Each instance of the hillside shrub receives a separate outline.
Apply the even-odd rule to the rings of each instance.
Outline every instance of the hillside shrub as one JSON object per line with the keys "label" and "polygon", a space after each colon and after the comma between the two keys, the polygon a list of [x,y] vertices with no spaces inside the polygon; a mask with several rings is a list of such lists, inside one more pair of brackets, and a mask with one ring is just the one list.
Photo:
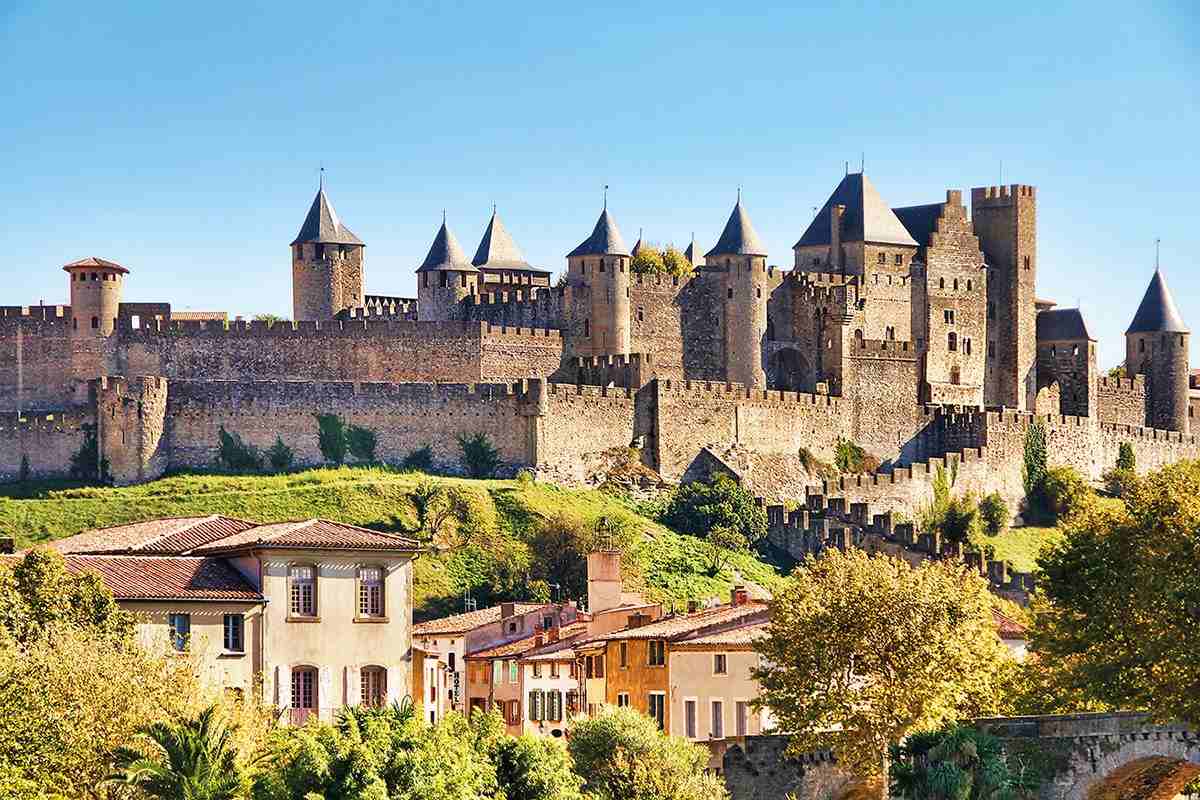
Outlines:
{"label": "hillside shrub", "polygon": [[587,555],[600,548],[617,550],[623,553],[629,553],[636,543],[638,531],[629,519],[614,515],[601,516],[592,526],[574,514],[560,512],[543,521],[528,539],[531,560],[530,577],[558,586],[565,596],[573,598],[587,597]]}
{"label": "hillside shrub", "polygon": [[994,537],[1000,534],[1008,527],[1010,516],[1008,507],[1002,496],[997,492],[992,492],[980,500],[978,509],[983,531],[986,535]]}
{"label": "hillside shrub", "polygon": [[1045,512],[1053,516],[1056,521],[1065,517],[1075,510],[1093,494],[1090,486],[1075,468],[1063,466],[1049,469],[1045,475],[1041,494]]}
{"label": "hillside shrub", "polygon": [[1026,429],[1023,458],[1023,485],[1027,502],[1031,508],[1039,507],[1045,502],[1042,494],[1047,468],[1047,456],[1045,426],[1040,422],[1034,422]]}
{"label": "hillside shrub", "polygon": [[433,453],[431,445],[426,445],[412,451],[403,459],[402,465],[402,469],[425,472],[431,472],[433,465]]}
{"label": "hillside shrub", "polygon": [[349,452],[358,460],[368,462],[374,462],[377,443],[377,434],[371,429],[356,425],[350,425],[346,430],[346,441]]}
{"label": "hillside shrub", "polygon": [[342,418],[335,414],[316,414],[316,418],[318,426],[318,444],[320,452],[326,461],[339,465],[345,462],[348,447],[346,427]]}
{"label": "hillside shrub", "polygon": [[1136,457],[1131,443],[1127,442],[1122,442],[1119,447],[1118,458],[1117,456],[1116,467],[1119,470],[1134,471],[1136,468]]}
{"label": "hillside shrub", "polygon": [[717,475],[710,483],[695,482],[682,485],[673,491],[661,519],[663,523],[679,531],[700,537],[708,537],[711,532],[719,528],[739,532],[751,546],[766,536],[767,526],[765,509],[757,504],[754,495],[727,475]]}
{"label": "hillside shrub", "polygon": [[89,483],[112,484],[112,478],[108,458],[100,458],[96,427],[93,423],[84,423],[81,427],[84,437],[80,447],[71,457],[69,472],[72,478],[78,481]]}
{"label": "hillside shrub", "polygon": [[30,478],[30,466],[27,454],[22,454],[18,475],[18,482],[24,484],[28,482]]}
{"label": "hillside shrub", "polygon": [[218,431],[218,453],[216,458],[219,467],[234,472],[255,472],[262,469],[262,457],[257,448],[244,442],[238,433],[228,431],[221,425]]}
{"label": "hillside shrub", "polygon": [[856,473],[861,471],[861,466],[866,454],[864,449],[851,440],[839,437],[835,450],[834,464],[840,473]]}
{"label": "hillside shrub", "polygon": [[981,529],[981,522],[976,501],[971,493],[961,497],[951,499],[947,504],[941,518],[934,527],[939,531],[944,539],[953,543],[966,543]]}
{"label": "hillside shrub", "polygon": [[1127,498],[1139,483],[1140,479],[1136,472],[1130,469],[1124,469],[1116,468],[1105,472],[1102,476],[1105,484],[1106,491],[1118,498]]}
{"label": "hillside shrub", "polygon": [[498,451],[484,432],[478,432],[470,436],[460,434],[457,438],[461,453],[460,462],[469,477],[476,478],[486,478],[492,476],[501,463]]}
{"label": "hillside shrub", "polygon": [[283,443],[282,439],[277,435],[275,442],[267,451],[266,455],[273,471],[278,472],[284,472],[290,469],[292,465],[294,457],[293,450]]}

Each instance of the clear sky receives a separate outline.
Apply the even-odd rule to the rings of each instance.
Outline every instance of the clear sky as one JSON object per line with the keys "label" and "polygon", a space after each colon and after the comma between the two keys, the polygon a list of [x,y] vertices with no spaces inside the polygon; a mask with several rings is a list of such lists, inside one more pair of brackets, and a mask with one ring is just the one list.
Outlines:
{"label": "clear sky", "polygon": [[1195,1],[1049,3],[847,3],[834,10],[770,4],[430,3],[46,3],[0,0],[0,144],[8,209],[0,218],[4,304],[65,303],[68,288],[61,264],[92,254],[129,266],[126,300],[171,302],[176,308],[291,315],[289,250],[325,164],[329,194],[344,222],[367,243],[366,290],[378,294],[415,294],[413,271],[423,258],[445,209],[463,248],[473,253],[494,202],[530,261],[555,271],[596,221],[603,184],[629,246],[643,227],[648,240],[712,246],[739,187],[773,263],[791,267],[791,246],[844,172],[865,154],[866,172],[891,206],[939,201],[946,191],[1003,180],[1035,184],[1039,192],[1039,295],[1082,307],[1100,344],[1102,367],[1123,358],[1123,332],[1152,273],[1155,237],[1162,237],[1162,268],[1188,323],[1200,330],[1200,7]]}

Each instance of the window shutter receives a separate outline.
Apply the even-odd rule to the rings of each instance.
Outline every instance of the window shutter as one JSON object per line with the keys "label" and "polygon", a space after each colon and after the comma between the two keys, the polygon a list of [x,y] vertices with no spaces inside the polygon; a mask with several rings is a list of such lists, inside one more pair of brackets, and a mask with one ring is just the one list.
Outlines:
{"label": "window shutter", "polygon": [[393,667],[387,667],[385,671],[386,673],[386,699],[389,704],[397,701],[402,697],[401,690],[401,686],[400,669]]}
{"label": "window shutter", "polygon": [[346,692],[345,705],[358,705],[361,701],[361,668],[357,665],[352,664],[346,667],[345,692]]}
{"label": "window shutter", "polygon": [[322,666],[319,670],[319,692],[315,704],[318,710],[323,707],[330,708],[337,707],[332,692],[332,669],[328,666]]}
{"label": "window shutter", "polygon": [[274,670],[276,683],[276,704],[278,708],[283,709],[291,707],[291,677],[290,670],[284,665],[276,665]]}
{"label": "window shutter", "polygon": [[528,698],[528,712],[530,721],[538,721],[536,702],[536,690],[530,690]]}

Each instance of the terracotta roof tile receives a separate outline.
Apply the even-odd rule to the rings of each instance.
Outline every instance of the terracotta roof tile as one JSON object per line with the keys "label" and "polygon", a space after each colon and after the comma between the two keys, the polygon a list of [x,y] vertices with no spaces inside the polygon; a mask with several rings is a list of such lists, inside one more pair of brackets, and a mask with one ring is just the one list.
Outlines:
{"label": "terracotta roof tile", "polygon": [[664,639],[673,640],[714,627],[729,625],[769,613],[768,607],[763,603],[752,601],[746,604],[734,606],[726,605],[702,610],[692,614],[671,616],[634,628],[626,628],[597,637],[596,641],[612,641],[626,639]]}
{"label": "terracotta roof tile", "polygon": [[69,271],[74,268],[103,268],[115,270],[123,274],[127,274],[130,270],[115,262],[93,256],[66,264],[62,269]]}
{"label": "terracotta roof tile", "polygon": [[260,601],[263,597],[225,559],[172,556],[84,555],[67,555],[65,559],[67,568],[76,573],[96,572],[117,600],[235,600]]}
{"label": "terracotta roof tile", "polygon": [[[501,620],[501,605],[422,622],[413,627],[413,636],[460,634]],[[514,603],[516,616],[550,605],[545,603],[519,603]]]}
{"label": "terracotta roof tile", "polygon": [[1001,639],[1022,640],[1027,637],[1027,631],[1026,627],[997,609],[993,608],[993,616],[996,624],[997,632]]}
{"label": "terracotta roof tile", "polygon": [[417,551],[421,548],[415,540],[342,523],[321,519],[302,520],[258,525],[194,548],[191,552],[198,554],[209,554],[256,548],[276,548],[393,551]]}
{"label": "terracotta roof tile", "polygon": [[752,648],[754,641],[765,635],[769,623],[764,621],[748,624],[714,633],[698,635],[694,637],[687,637],[672,642],[672,649],[718,649],[722,648],[747,650]]}
{"label": "terracotta roof tile", "polygon": [[[533,649],[543,647],[545,643],[543,634],[543,645],[537,645],[537,635],[467,653],[467,658],[501,658],[513,656],[520,656]],[[560,642],[586,632],[587,622],[574,622],[560,628]]]}
{"label": "terracotta roof tile", "polygon": [[182,553],[191,548],[255,527],[253,522],[217,515],[199,517],[181,517],[157,519],[93,530],[47,543],[49,547],[61,553],[90,554],[140,552],[161,554]]}

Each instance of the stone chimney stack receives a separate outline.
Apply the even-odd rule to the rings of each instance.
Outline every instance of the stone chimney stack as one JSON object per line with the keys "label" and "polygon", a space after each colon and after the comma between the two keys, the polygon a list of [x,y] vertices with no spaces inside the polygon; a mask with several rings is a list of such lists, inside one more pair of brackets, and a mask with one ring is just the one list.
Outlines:
{"label": "stone chimney stack", "polygon": [[588,610],[593,615],[619,606],[621,602],[621,553],[617,550],[600,550],[587,554]]}

